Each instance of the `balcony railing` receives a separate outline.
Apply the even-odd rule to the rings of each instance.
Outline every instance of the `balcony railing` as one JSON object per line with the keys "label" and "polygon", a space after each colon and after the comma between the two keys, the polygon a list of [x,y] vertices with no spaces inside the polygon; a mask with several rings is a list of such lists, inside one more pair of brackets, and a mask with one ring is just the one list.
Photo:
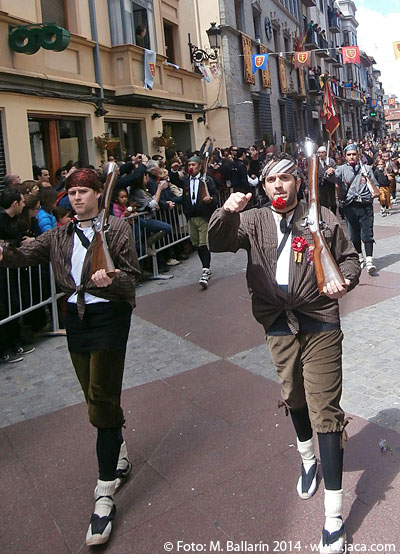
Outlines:
{"label": "balcony railing", "polygon": [[337,13],[328,8],[328,18],[329,30],[333,33],[339,33],[340,31],[340,27],[339,18],[337,15]]}
{"label": "balcony railing", "polygon": [[309,28],[307,32],[305,44],[304,45],[305,49],[310,50],[320,49],[318,38],[318,34],[314,28]]}
{"label": "balcony railing", "polygon": [[309,7],[316,7],[317,3],[316,4],[316,0],[301,0],[304,6]]}
{"label": "balcony railing", "polygon": [[362,96],[360,91],[356,89],[346,88],[346,99],[351,101],[356,102],[362,103]]}

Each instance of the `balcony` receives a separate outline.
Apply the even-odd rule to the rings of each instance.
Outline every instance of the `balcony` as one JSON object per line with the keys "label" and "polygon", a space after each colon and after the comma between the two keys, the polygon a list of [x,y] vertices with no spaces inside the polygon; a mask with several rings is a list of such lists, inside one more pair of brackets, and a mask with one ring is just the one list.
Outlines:
{"label": "balcony", "polygon": [[346,100],[348,100],[354,103],[362,103],[362,96],[360,91],[356,89],[345,88],[346,94]]}
{"label": "balcony", "polygon": [[336,62],[336,53],[337,53],[335,48],[328,48],[328,54],[326,58],[326,61],[333,64],[334,63]]}
{"label": "balcony", "polygon": [[301,0],[304,6],[309,7],[316,7],[317,5],[317,4],[316,0]]}
{"label": "balcony", "polygon": [[329,7],[328,9],[328,23],[330,32],[335,33],[339,33],[340,31],[340,21],[337,12],[332,11]]}
{"label": "balcony", "polygon": [[194,72],[181,68],[177,70],[166,64],[167,58],[157,53],[154,80],[154,85],[152,91],[144,89],[144,50],[136,45],[125,44],[116,46],[102,52],[103,77],[104,85],[115,89],[116,99],[131,96],[141,97],[150,99],[155,97],[172,102],[184,102],[203,105],[204,101],[200,82],[203,76]]}
{"label": "balcony", "polygon": [[308,85],[309,93],[312,94],[317,94],[321,92],[321,89],[319,81],[318,76],[314,75],[309,75],[308,80]]}
{"label": "balcony", "polygon": [[304,47],[307,50],[315,50],[320,48],[319,43],[318,37],[318,33],[313,29],[315,28],[311,28],[309,29],[308,29]]}
{"label": "balcony", "polygon": [[334,96],[339,99],[343,99],[343,94],[344,96],[343,90],[344,90],[342,86],[338,85],[336,82],[332,81],[331,82],[331,90]]}
{"label": "balcony", "polygon": [[342,57],[341,53],[339,51],[335,51],[335,61],[333,62],[333,66],[336,67],[341,67],[343,66]]}

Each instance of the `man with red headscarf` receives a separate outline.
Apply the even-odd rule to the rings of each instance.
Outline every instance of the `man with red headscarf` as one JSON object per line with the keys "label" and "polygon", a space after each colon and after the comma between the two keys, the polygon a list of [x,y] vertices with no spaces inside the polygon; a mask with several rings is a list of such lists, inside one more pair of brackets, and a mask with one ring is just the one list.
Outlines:
{"label": "man with red headscarf", "polygon": [[127,456],[127,449],[122,437],[121,429],[125,421],[120,401],[125,355],[132,309],[135,305],[135,278],[140,272],[131,228],[124,220],[110,216],[107,243],[117,274],[112,278],[107,276],[105,269],[101,269],[92,274],[90,270],[93,250],[94,225],[99,212],[98,203],[101,193],[100,183],[96,172],[89,169],[78,169],[65,180],[68,196],[76,215],[71,223],[45,232],[27,246],[16,248],[4,245],[0,249],[1,265],[9,267],[26,267],[51,261],[57,286],[68,296],[66,326],[68,346],[73,364],[88,405],[89,420],[98,430],[96,447],[99,470],[99,477],[95,491],[95,507],[86,536],[86,542],[89,546],[105,543],[109,538],[116,509],[112,498],[123,478],[128,476],[132,468]]}

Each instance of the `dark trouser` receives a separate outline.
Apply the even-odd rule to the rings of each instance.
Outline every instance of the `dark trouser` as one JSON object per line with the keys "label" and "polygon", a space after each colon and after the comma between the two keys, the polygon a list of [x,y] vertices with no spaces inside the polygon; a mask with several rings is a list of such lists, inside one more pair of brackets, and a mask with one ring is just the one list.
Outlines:
{"label": "dark trouser", "polygon": [[97,442],[96,447],[99,469],[99,479],[106,481],[111,481],[115,479],[120,447],[123,441],[121,429],[124,422],[124,417],[120,402],[125,356],[125,350],[105,350],[87,353],[83,352],[69,352],[88,405],[89,420],[98,430]]}
{"label": "dark trouser", "polygon": [[96,428],[121,428],[124,423],[124,417],[120,402],[125,356],[125,350],[100,350],[93,352],[70,352],[71,359],[86,399],[88,407],[89,420]]}
{"label": "dark trouser", "polygon": [[326,490],[340,490],[342,485],[343,461],[343,451],[341,443],[341,437],[344,427],[344,415],[340,405],[342,382],[342,331],[337,331],[281,336],[268,336],[267,340],[274,364],[281,381],[281,393],[292,419],[298,439],[302,442],[309,440],[313,434],[313,428],[317,431],[325,486]]}
{"label": "dark trouser", "polygon": [[357,202],[353,202],[349,205],[345,206],[343,210],[351,240],[356,248],[357,252],[361,253],[361,241],[365,243],[366,255],[372,257],[373,241],[374,243],[373,230],[374,216],[372,204],[364,204]]}
{"label": "dark trouser", "polygon": [[319,195],[320,205],[325,207],[329,209],[336,214],[337,205],[336,204],[336,191],[335,184],[328,181],[324,180],[322,184],[319,187]]}

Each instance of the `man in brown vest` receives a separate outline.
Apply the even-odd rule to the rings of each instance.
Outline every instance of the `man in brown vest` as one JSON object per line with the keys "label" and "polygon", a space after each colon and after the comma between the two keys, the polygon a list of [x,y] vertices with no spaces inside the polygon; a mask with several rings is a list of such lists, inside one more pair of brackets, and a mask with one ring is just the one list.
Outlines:
{"label": "man in brown vest", "polygon": [[326,222],[325,237],[331,251],[346,281],[345,288],[337,280],[326,283],[323,295],[319,295],[313,261],[314,245],[311,231],[301,225],[308,212],[307,204],[298,201],[297,194],[300,185],[294,160],[285,154],[267,156],[261,176],[263,186],[272,206],[242,212],[251,198],[251,194],[233,193],[221,208],[211,216],[208,235],[210,248],[213,252],[233,251],[244,248],[248,255],[247,279],[255,318],[264,327],[271,356],[280,379],[283,404],[291,416],[297,436],[297,444],[302,460],[301,473],[297,485],[297,493],[305,500],[313,495],[317,486],[317,463],[314,450],[313,431],[317,432],[325,486],[325,517],[320,546],[322,554],[344,551],[345,531],[342,518],[343,500],[342,486],[344,413],[340,406],[342,382],[342,333],[340,326],[338,299],[358,283],[360,268],[357,252],[345,235],[337,219],[330,210],[322,207],[322,218]]}
{"label": "man in brown vest", "polygon": [[45,232],[27,246],[16,248],[3,244],[0,248],[0,265],[10,267],[25,267],[51,261],[56,282],[60,290],[68,295],[66,325],[68,347],[73,364],[88,405],[89,420],[97,429],[97,440],[96,447],[99,470],[99,477],[95,491],[95,507],[86,536],[86,544],[90,546],[106,543],[111,532],[116,510],[113,497],[122,480],[129,475],[132,465],[128,459],[126,446],[121,430],[125,420],[120,402],[126,347],[130,325],[132,309],[135,305],[135,278],[140,272],[131,227],[121,219],[110,216],[107,242],[111,257],[117,269],[114,278],[109,278],[103,268],[91,274],[91,263],[94,246],[94,224],[98,214],[98,202],[101,192],[100,183],[96,172],[89,169],[80,169],[71,174],[66,181],[68,196],[76,215],[72,223]]}

